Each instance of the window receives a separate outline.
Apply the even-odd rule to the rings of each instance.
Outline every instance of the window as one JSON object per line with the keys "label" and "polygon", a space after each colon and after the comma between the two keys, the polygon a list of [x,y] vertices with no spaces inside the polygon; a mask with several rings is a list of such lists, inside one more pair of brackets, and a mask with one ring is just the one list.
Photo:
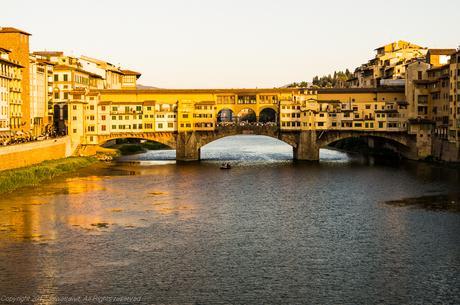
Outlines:
{"label": "window", "polygon": [[63,75],[63,80],[66,81],[68,81],[68,75],[66,74]]}
{"label": "window", "polygon": [[64,92],[64,99],[68,99],[68,93],[66,92]]}
{"label": "window", "polygon": [[188,118],[188,114],[183,114],[183,118]]}
{"label": "window", "polygon": [[75,105],[73,105],[72,109],[75,110],[77,110],[77,106]]}
{"label": "window", "polygon": [[168,128],[173,128],[173,123],[168,123]]}
{"label": "window", "polygon": [[59,92],[55,92],[54,94],[54,98],[57,99],[61,98],[60,97],[60,96]]}
{"label": "window", "polygon": [[77,129],[73,129],[73,133],[77,133]]}
{"label": "window", "polygon": [[101,125],[101,129],[102,131],[106,131],[106,125]]}
{"label": "window", "polygon": [[58,74],[54,74],[54,81],[56,81],[56,83],[59,79]]}
{"label": "window", "polygon": [[159,129],[163,128],[163,123],[158,123],[158,125],[157,125]]}
{"label": "window", "polygon": [[101,110],[104,111],[106,110],[106,106],[101,106]]}
{"label": "window", "polygon": [[112,125],[112,129],[116,129],[116,125]]}
{"label": "window", "polygon": [[104,115],[102,115],[101,118],[101,120],[106,120],[106,116]]}

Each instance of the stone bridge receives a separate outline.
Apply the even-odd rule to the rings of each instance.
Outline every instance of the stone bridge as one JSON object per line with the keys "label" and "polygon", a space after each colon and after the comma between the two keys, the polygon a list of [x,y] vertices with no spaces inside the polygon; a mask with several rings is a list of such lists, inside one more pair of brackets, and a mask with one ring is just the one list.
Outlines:
{"label": "stone bridge", "polygon": [[98,142],[100,146],[108,141],[120,138],[138,138],[158,142],[168,146],[176,150],[176,159],[179,161],[195,161],[200,160],[200,151],[203,146],[218,139],[235,135],[262,135],[278,139],[288,144],[293,147],[293,157],[297,160],[319,160],[319,149],[341,140],[349,138],[363,137],[368,139],[369,146],[373,146],[374,140],[384,141],[403,156],[409,159],[420,159],[427,156],[417,144],[417,137],[406,132],[391,132],[343,130],[299,130],[295,131],[281,130],[276,126],[262,126],[252,125],[244,126],[234,125],[232,126],[219,126],[213,131],[170,132],[114,133],[98,136]]}

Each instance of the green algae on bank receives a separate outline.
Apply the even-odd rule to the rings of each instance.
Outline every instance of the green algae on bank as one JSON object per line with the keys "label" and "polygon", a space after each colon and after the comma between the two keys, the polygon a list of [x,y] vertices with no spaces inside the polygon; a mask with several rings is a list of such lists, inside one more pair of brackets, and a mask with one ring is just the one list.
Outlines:
{"label": "green algae on bank", "polygon": [[0,193],[6,193],[22,187],[36,185],[43,181],[48,180],[60,175],[71,172],[90,165],[98,161],[95,157],[70,157],[62,159],[45,161],[41,163],[27,167],[9,170],[0,171]]}

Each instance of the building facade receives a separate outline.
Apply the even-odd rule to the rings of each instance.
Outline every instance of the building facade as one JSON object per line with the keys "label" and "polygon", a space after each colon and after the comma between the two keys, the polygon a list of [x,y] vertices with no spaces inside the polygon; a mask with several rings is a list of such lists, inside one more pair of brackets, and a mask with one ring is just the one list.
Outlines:
{"label": "building facade", "polygon": [[21,125],[22,111],[22,72],[23,66],[19,65],[17,61],[12,60],[9,56],[11,52],[9,49],[0,48],[0,134],[2,139],[5,138],[10,137],[11,133],[10,131],[19,129]]}
{"label": "building facade", "polygon": [[370,88],[382,85],[404,85],[404,80],[406,72],[406,65],[413,60],[421,58],[425,59],[428,51],[426,48],[404,41],[400,40],[386,45],[385,45],[376,49],[376,53],[375,57],[356,69],[352,78],[347,81],[347,86],[354,88]]}
{"label": "building facade", "polygon": [[[398,87],[382,89],[270,89],[174,90],[74,90],[69,96],[69,132],[74,142],[84,144],[100,144],[100,138],[107,139],[121,134],[125,137],[135,136],[140,133],[159,132],[177,132],[212,131],[229,124],[270,124],[286,131],[315,130],[369,130],[395,132],[408,131],[408,108],[403,89]],[[268,112],[274,114],[264,116]]]}
{"label": "building facade", "polygon": [[10,128],[15,131],[28,132],[30,131],[31,122],[30,117],[30,88],[29,55],[29,38],[30,34],[24,31],[10,27],[0,27],[0,47],[10,50],[9,58],[24,68],[21,69],[21,99],[15,101],[11,110],[9,111],[13,114],[11,118],[13,124],[10,124]]}

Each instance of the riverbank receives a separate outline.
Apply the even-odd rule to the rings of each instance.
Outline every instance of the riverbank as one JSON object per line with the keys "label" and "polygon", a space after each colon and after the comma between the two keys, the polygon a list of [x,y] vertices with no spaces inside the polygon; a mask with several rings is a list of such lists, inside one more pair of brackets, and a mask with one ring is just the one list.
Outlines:
{"label": "riverbank", "polygon": [[79,169],[90,165],[98,161],[95,157],[70,157],[68,158],[46,161],[35,165],[11,170],[0,171],[0,194],[9,192],[22,187],[36,185],[43,181],[48,180],[60,175],[78,170]]}
{"label": "riverbank", "polygon": [[4,146],[0,147],[0,171],[26,167],[38,164],[44,161],[53,160],[57,160],[72,156],[74,149],[70,140],[70,137],[61,137],[63,138],[52,139],[21,144]]}

